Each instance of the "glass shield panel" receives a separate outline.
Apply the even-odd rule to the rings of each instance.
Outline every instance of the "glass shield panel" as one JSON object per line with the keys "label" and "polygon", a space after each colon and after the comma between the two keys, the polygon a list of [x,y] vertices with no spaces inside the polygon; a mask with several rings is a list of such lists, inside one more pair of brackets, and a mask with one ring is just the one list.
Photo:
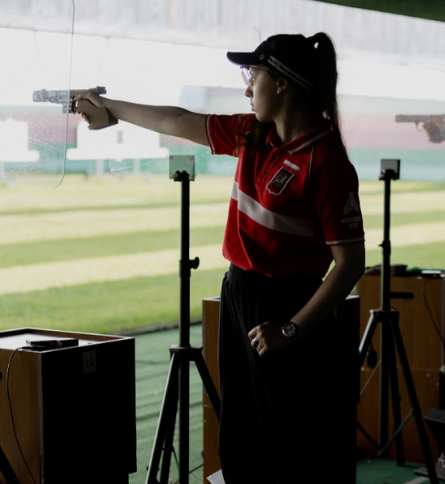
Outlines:
{"label": "glass shield panel", "polygon": [[[75,38],[73,58],[73,84],[86,86],[101,85],[107,89],[107,97],[136,103],[179,106],[196,112],[225,114],[250,111],[249,103],[244,94],[245,88],[238,67],[227,61],[226,52],[231,48],[218,46],[218,32],[204,33],[209,40],[205,46],[187,45],[131,39],[131,32],[116,27],[108,38],[96,39],[92,44],[88,38]],[[81,166],[93,172],[109,171],[119,176],[150,178],[155,173],[168,174],[169,167],[168,160],[170,155],[195,155],[196,173],[233,175],[237,159],[229,156],[212,156],[209,148],[183,139],[164,135],[121,121],[116,125],[100,130],[90,130],[85,122],[80,119],[77,126],[77,145],[67,151],[67,172]],[[238,50],[240,36],[246,40],[242,43],[244,50],[253,50],[260,41],[258,33],[252,28],[243,28],[233,32],[231,36],[238,39]],[[74,80],[81,70],[74,67],[82,60],[81,52],[87,46],[96,63],[83,70],[85,77],[80,83]]]}
{"label": "glass shield panel", "polygon": [[69,7],[66,11],[66,17],[60,20],[66,24],[59,29],[68,33],[43,32],[37,24],[34,30],[0,28],[0,53],[1,65],[6,66],[0,77],[0,181],[12,184],[20,184],[44,187],[56,187],[63,180],[65,159],[69,103],[68,99],[71,49],[71,34],[73,22],[73,3],[68,1]]}

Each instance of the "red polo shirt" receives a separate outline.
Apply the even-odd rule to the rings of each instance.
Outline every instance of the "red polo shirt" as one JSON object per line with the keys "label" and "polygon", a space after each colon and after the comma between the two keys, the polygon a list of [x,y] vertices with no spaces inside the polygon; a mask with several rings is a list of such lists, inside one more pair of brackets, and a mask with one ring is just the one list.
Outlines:
{"label": "red polo shirt", "polygon": [[[364,240],[363,224],[358,195],[358,178],[341,145],[325,124],[284,145],[278,145],[275,127],[269,133],[264,148],[253,154],[241,148],[235,176],[223,247],[223,256],[241,269],[256,271],[274,277],[300,274],[325,275],[333,258],[330,245],[344,244]],[[212,153],[236,156],[236,138],[250,130],[256,121],[254,114],[228,116],[208,115],[206,122],[207,136]]]}

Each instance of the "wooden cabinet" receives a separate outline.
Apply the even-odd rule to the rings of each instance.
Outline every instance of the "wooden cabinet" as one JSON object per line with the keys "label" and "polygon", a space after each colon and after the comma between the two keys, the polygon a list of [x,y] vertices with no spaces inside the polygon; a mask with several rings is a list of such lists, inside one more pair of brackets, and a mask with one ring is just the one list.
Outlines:
{"label": "wooden cabinet", "polygon": [[[220,301],[218,296],[213,298],[207,298],[203,300],[203,355],[213,381],[219,393],[219,388],[217,358],[217,348],[219,321],[219,313]],[[209,399],[204,390],[203,403],[203,439],[204,451],[203,455],[204,473],[203,481],[207,483],[206,478],[221,469],[221,465],[218,455],[218,441],[219,423]]]}
{"label": "wooden cabinet", "polygon": [[[26,328],[18,330],[0,332],[0,444],[21,484],[33,483],[19,450],[14,434],[11,415],[12,410],[18,441],[35,482],[39,484],[96,484],[101,481],[110,484],[128,484],[128,474],[136,471],[135,378],[134,351],[134,338],[61,332]],[[54,339],[59,338],[77,338],[80,344],[75,347],[37,351],[26,349],[15,352],[11,360],[14,350],[26,346],[27,340]],[[0,483],[5,484],[5,478],[0,474]],[[7,370],[9,364],[10,368],[8,379]]]}
{"label": "wooden cabinet", "polygon": [[[441,278],[409,277],[391,277],[391,291],[409,293],[413,295],[412,299],[391,299],[391,307],[399,311],[399,324],[422,413],[424,417],[433,408],[444,407],[444,386],[441,380],[443,376],[445,320],[445,280]],[[358,410],[358,420],[375,441],[378,441],[379,415],[379,373],[378,368],[371,379],[374,370],[365,362],[361,374],[361,387],[363,392]],[[358,290],[361,300],[361,336],[367,326],[371,309],[378,309],[380,305],[380,276],[364,276],[359,283]],[[412,417],[403,432],[406,460],[412,462],[423,462],[423,458],[414,419]],[[401,399],[402,420],[411,408],[400,368],[398,366],[398,376]],[[359,449],[367,455],[375,455],[375,451],[364,436],[359,431],[358,436]],[[434,458],[438,458],[438,448],[435,440],[428,431],[430,443]],[[373,346],[379,355],[380,329],[378,326],[373,341]],[[392,429],[392,416],[390,411],[390,429]],[[390,456],[395,456],[393,448]]]}

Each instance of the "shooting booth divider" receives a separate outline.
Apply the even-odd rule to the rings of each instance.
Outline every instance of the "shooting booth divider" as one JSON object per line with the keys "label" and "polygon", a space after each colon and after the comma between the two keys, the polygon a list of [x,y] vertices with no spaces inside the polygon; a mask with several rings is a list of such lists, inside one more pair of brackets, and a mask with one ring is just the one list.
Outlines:
{"label": "shooting booth divider", "polygon": [[3,70],[0,80],[0,104],[2,108],[0,115],[0,182],[51,188],[58,186],[63,179],[67,141],[68,113],[63,104],[54,103],[55,96],[43,97],[37,102],[35,91],[52,90],[59,92],[69,93],[71,56],[74,22],[74,3],[70,3],[66,16],[60,26],[61,30],[72,33],[60,34],[44,31],[42,26],[34,25],[34,31],[18,29],[12,30],[0,29],[0,43],[13,42],[13,48],[8,50],[7,68]]}

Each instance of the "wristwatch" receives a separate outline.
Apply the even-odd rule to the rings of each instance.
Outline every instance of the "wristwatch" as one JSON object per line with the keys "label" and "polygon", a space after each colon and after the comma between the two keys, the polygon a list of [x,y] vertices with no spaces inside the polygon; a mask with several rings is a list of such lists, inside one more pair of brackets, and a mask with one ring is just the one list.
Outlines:
{"label": "wristwatch", "polygon": [[294,341],[298,340],[300,336],[298,328],[295,324],[294,324],[290,322],[288,323],[283,324],[282,331],[283,335],[290,339],[290,340]]}

